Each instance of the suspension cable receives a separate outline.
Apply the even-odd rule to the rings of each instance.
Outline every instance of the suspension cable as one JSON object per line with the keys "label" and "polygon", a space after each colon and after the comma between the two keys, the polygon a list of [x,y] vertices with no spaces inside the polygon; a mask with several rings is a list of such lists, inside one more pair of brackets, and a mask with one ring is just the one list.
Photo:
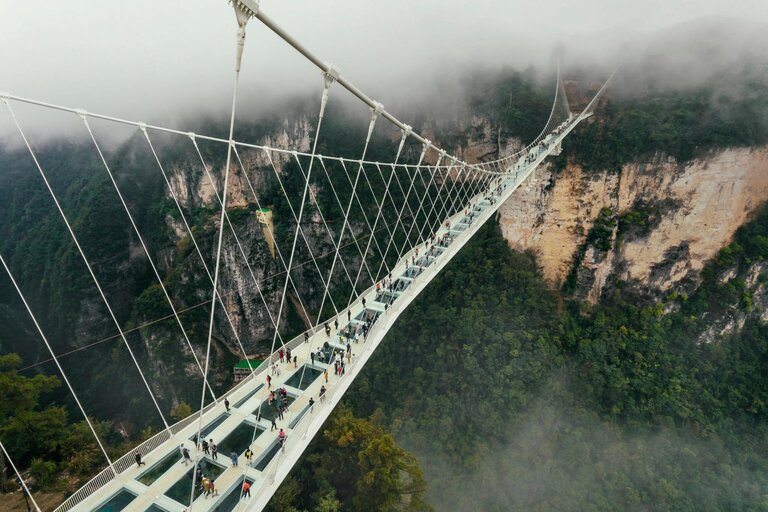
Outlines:
{"label": "suspension cable", "polygon": [[[109,313],[110,317],[115,325],[146,388],[154,404],[169,435],[173,435],[167,422],[136,357],[127,340],[120,324],[90,264],[69,221],[60,204],[56,195],[51,186],[43,169],[39,162],[8,101],[4,98],[0,98],[5,104],[18,130],[53,201],[94,283]],[[87,113],[81,112],[80,115],[87,115]]]}
{"label": "suspension cable", "polygon": [[74,399],[101,451],[107,461],[109,467],[115,477],[119,476],[118,475],[93,425],[75,391],[66,375],[63,368],[59,362],[53,349],[49,342],[22,291],[18,285],[11,271],[1,253],[0,256],[0,261],[14,287],[17,292],[46,347],[53,358],[55,363],[61,374],[63,379]]}
{"label": "suspension cable", "polygon": [[36,511],[37,512],[41,512],[41,510],[23,478],[2,442],[0,440],[0,448],[5,456],[5,457],[9,462],[17,477],[23,490],[26,494],[31,499]]}

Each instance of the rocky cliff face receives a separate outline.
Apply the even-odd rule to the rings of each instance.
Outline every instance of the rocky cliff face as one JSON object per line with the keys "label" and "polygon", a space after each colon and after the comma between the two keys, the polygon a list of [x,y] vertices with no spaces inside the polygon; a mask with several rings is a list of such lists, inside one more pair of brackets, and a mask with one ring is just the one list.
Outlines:
{"label": "rocky cliff face", "polygon": [[[661,158],[649,162],[626,165],[618,172],[587,173],[572,164],[556,175],[548,168],[540,168],[533,183],[522,187],[499,209],[502,231],[513,248],[536,251],[545,278],[554,286],[561,286],[570,274],[577,295],[595,302],[613,279],[634,283],[648,290],[663,291],[691,288],[698,283],[700,269],[730,240],[734,233],[768,197],[768,147],[724,150],[684,165]],[[605,232],[602,243],[589,236],[598,221]]]}

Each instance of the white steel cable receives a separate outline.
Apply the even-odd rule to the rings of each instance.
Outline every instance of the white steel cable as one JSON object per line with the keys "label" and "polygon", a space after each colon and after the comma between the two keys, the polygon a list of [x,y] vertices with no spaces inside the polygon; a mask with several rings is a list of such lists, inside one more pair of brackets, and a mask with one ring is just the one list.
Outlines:
{"label": "white steel cable", "polygon": [[[277,317],[280,318],[284,305],[287,288],[294,257],[299,231],[310,184],[311,174],[318,141],[325,110],[329,97],[330,89],[334,80],[332,76],[324,74],[324,87],[321,99],[321,104],[319,112],[318,121],[312,148],[312,155],[306,176],[300,207],[297,219],[297,226],[294,235],[288,263],[286,280],[284,284]],[[274,354],[275,336],[273,339],[270,354]],[[312,332],[316,332],[320,319],[318,314],[317,322]],[[258,412],[260,416],[263,403],[261,401]],[[338,249],[334,253],[334,259],[338,254]],[[322,304],[320,310],[322,313]]]}
{"label": "white steel cable", "polygon": [[[210,360],[210,353],[215,316],[216,297],[218,293],[218,285],[225,218],[233,141],[238,86],[240,70],[240,64],[245,41],[245,28],[248,18],[241,16],[244,11],[239,11],[236,4],[235,9],[238,20],[237,54],[230,116],[229,133],[227,144],[227,154],[221,204],[221,216],[219,224],[217,246],[213,278],[211,306],[209,321],[204,372],[203,377],[204,382],[201,394],[198,422],[197,444],[201,439],[203,412],[205,404],[205,390]],[[189,509],[193,507],[196,476],[200,453],[196,448],[195,464],[193,469],[192,482],[190,493]]]}
{"label": "white steel cable", "polygon": [[[343,223],[340,231],[339,240],[337,246],[341,246],[345,229],[348,223],[349,216],[363,164],[362,161],[365,157],[378,115],[378,110],[372,110],[371,119],[369,125],[367,136],[357,174],[352,189],[351,194],[347,208],[345,212]],[[340,251],[337,250],[334,254],[334,256],[329,273],[328,285],[332,278],[335,267]],[[319,310],[322,312],[326,297],[330,291],[327,285],[324,291]],[[322,320],[319,316],[313,329],[316,330]],[[302,202],[302,210],[303,208],[303,200]],[[309,182],[307,180],[307,187]]]}
{"label": "white steel cable", "polygon": [[[179,317],[176,309],[160,274],[132,215],[122,194],[112,171],[97,141],[86,116],[80,116],[97,151],[100,159],[106,171],[131,224],[139,242],[159,284],[166,300],[170,307],[177,324],[181,331],[185,341],[201,374],[203,370],[192,346],[191,342],[183,325]],[[208,389],[213,399],[216,400],[216,395],[209,384]]]}
{"label": "white steel cable", "polygon": [[[91,112],[87,112],[77,108],[69,107],[7,93],[0,93],[0,100],[15,101],[49,109],[73,113],[78,115],[85,114],[92,119],[98,119],[131,126],[138,128],[144,127],[148,130],[178,135],[189,136],[189,131],[184,131],[143,122],[130,120],[108,115]],[[222,138],[201,134],[195,134],[197,139],[226,144],[232,144],[238,147],[266,150],[277,153],[296,155],[304,157],[312,157],[311,153],[254,144],[236,140],[228,141]],[[361,160],[342,157],[324,155],[325,160],[330,160],[358,164]],[[398,167],[413,168],[416,164],[398,164]],[[371,160],[362,160],[365,165],[377,163]],[[480,168],[481,172],[486,172],[492,174],[498,174],[483,168]],[[473,164],[479,167],[481,164]]]}
{"label": "white steel cable", "polygon": [[[259,296],[266,309],[269,319],[275,329],[278,325],[272,315],[264,295],[253,270],[232,222],[228,214],[224,214],[231,233],[235,241],[239,251],[253,281]],[[192,141],[195,147],[206,175],[208,179],[217,200],[217,204],[221,205],[222,201],[218,189],[199,148],[193,136]],[[282,255],[279,249],[279,244],[275,240],[275,248],[278,255],[282,261]],[[278,334],[282,345],[283,343],[282,336]],[[270,234],[274,236],[270,230]],[[283,260],[284,268],[285,264]]]}
{"label": "white steel cable", "polygon": [[[412,221],[411,225],[417,221],[416,216],[413,212],[409,202],[410,195],[414,189],[416,176],[420,172],[420,168],[426,153],[429,147],[428,143],[423,144],[421,153],[413,172],[408,190],[404,195],[404,203],[407,207],[410,213]],[[409,250],[413,245],[409,245],[410,240],[409,239],[410,231],[406,231],[405,225],[400,217],[398,220],[405,236],[402,248],[403,250],[407,245]],[[399,261],[405,251],[400,249],[395,245],[396,255],[397,253],[396,261]],[[390,247],[394,239],[390,239],[385,250],[384,259],[385,259]],[[383,266],[383,261],[376,274],[379,275]],[[402,185],[401,187],[398,177],[397,181],[402,191]],[[394,228],[397,229],[397,223]],[[418,192],[417,194],[417,201],[418,199]],[[406,172],[408,169],[406,166]]]}
{"label": "white steel cable", "polygon": [[[340,211],[344,211],[344,207],[338,195],[337,191],[330,174],[324,162],[324,157],[320,156],[318,158],[320,162],[327,180],[331,188],[332,193],[338,206]],[[358,254],[362,257],[363,252],[359,245],[358,238],[355,234],[352,226],[347,226],[349,233],[352,238],[357,249]],[[363,257],[362,261],[367,273],[369,274],[372,284],[375,280],[375,278],[370,270],[367,263]],[[347,276],[350,283],[352,280],[343,258],[340,259],[341,263]],[[337,243],[334,239],[332,244],[337,245]]]}
{"label": "white steel cable", "polygon": [[[281,190],[285,198],[295,222],[299,225],[298,221],[298,217],[282,180],[270,153],[266,152]],[[339,249],[336,245],[331,231],[328,225],[325,217],[314,193],[312,187],[309,188],[310,197],[315,203],[325,229],[331,241],[334,251]],[[314,252],[311,247],[302,227],[301,233],[307,247],[310,256],[315,266],[322,283],[324,285],[326,281],[324,276],[320,270],[315,257]],[[295,158],[296,163],[303,177],[306,178],[306,174],[297,156]],[[342,267],[349,280],[351,278],[344,262],[342,260]],[[324,168],[323,160],[321,155],[317,155],[316,158]],[[300,295],[294,284],[294,290],[297,295]],[[338,315],[338,310],[333,303],[334,309]]]}
{"label": "white steel cable", "polygon": [[[358,164],[358,171],[356,175],[356,181],[353,183],[345,164],[341,161],[341,165],[349,182],[352,187],[352,194],[350,198],[350,208],[352,200],[356,201],[357,205],[360,210],[362,218],[363,219],[368,230],[371,230],[371,225],[361,200],[357,191],[357,184],[358,179],[361,174],[367,178],[365,171],[365,164],[361,162],[354,162]],[[380,255],[382,254],[378,241],[375,237],[373,241]],[[388,225],[385,225],[386,230],[391,232]],[[371,278],[375,281],[376,277],[372,275]]]}
{"label": "white steel cable", "polygon": [[[394,168],[398,161],[403,147],[408,134],[407,130],[403,130],[401,139],[398,148],[392,171],[386,183],[385,190],[385,196],[386,196],[392,181],[393,176],[395,175]],[[361,266],[358,271],[348,303],[351,303],[355,294],[357,284],[361,274],[362,266]],[[382,216],[383,212],[383,207],[378,210],[371,232],[375,233],[379,220]],[[371,245],[371,239],[369,238],[366,248],[363,254],[363,261],[366,258]],[[378,272],[374,279],[378,282],[379,276]],[[382,262],[386,261],[385,255],[382,255]],[[395,236],[390,236],[391,241]],[[396,211],[398,210],[396,204],[395,206]],[[397,218],[399,221],[399,213]],[[378,271],[381,271],[381,266]]]}
{"label": "white steel cable", "polygon": [[[262,209],[262,207],[255,189],[252,184],[242,160],[236,148],[235,147],[234,153],[242,171],[250,190],[253,195],[257,208]],[[293,278],[291,277],[291,285],[295,293],[301,309],[303,312],[305,317],[309,319],[309,314]],[[278,243],[277,238],[270,225],[266,223],[266,229],[272,237],[275,244],[276,252],[278,248]],[[310,258],[321,277],[322,278],[318,265],[311,250],[310,251]],[[282,254],[280,258],[286,271],[287,275],[290,275],[289,269],[285,264]],[[284,347],[283,338],[280,336],[281,345]],[[307,246],[309,247],[308,241]]]}
{"label": "white steel cable", "polygon": [[41,512],[40,508],[25,482],[21,474],[17,468],[5,447],[0,440],[0,448],[4,454],[6,459],[10,464],[13,470],[16,474],[21,486],[26,494],[31,499],[36,511],[37,512]]}
{"label": "white steel cable", "polygon": [[109,456],[106,451],[93,425],[69,380],[54,351],[36,318],[24,295],[6,262],[0,253],[0,262],[5,270],[13,286],[17,292],[46,347],[50,353],[66,385],[73,397],[89,428],[107,462],[110,469],[116,478],[118,475]]}
{"label": "white steel cable", "polygon": [[[173,188],[151,140],[147,131],[142,130],[165,181],[179,213],[188,235],[191,240],[205,272],[212,286],[213,284],[213,278],[200,248],[181,206],[176,193]],[[248,356],[243,346],[239,335],[223,301],[221,294],[217,292],[217,297],[221,305],[223,311],[244,358],[248,359]],[[254,373],[253,368],[249,365],[252,376]],[[214,191],[218,200],[218,193],[214,187]],[[257,289],[260,294],[260,289],[256,283]],[[231,226],[227,217],[227,223]],[[198,366],[202,369],[198,361]]]}
{"label": "white steel cable", "polygon": [[[444,204],[444,202],[441,195],[446,185],[450,181],[450,171],[452,167],[449,167],[444,176],[435,196],[435,200],[430,211],[427,215],[427,220],[419,229],[417,241],[417,245],[423,243],[430,232],[435,232],[439,226],[443,223],[443,217],[441,216],[441,212],[436,209],[439,201]],[[433,212],[435,215],[435,219],[431,224],[428,220],[432,218]],[[441,159],[445,155],[441,155]]]}
{"label": "white steel cable", "polygon": [[171,435],[173,435],[167,422],[136,357],[128,342],[117,318],[82,248],[77,237],[50,184],[45,173],[42,168],[8,101],[2,98],[39,172],[74,243],[109,313],[110,317],[115,325],[133,362],[136,367],[143,382],[160,416],[166,430]]}

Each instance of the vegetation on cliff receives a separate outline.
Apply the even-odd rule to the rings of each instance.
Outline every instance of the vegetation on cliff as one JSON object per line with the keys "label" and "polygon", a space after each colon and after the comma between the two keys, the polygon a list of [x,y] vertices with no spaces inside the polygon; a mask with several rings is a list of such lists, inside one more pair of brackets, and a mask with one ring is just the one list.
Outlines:
{"label": "vegetation on cliff", "polygon": [[[430,500],[441,509],[528,510],[588,509],[593,510],[760,510],[764,505],[764,487],[768,479],[768,389],[764,377],[768,369],[768,326],[757,320],[749,320],[742,331],[725,336],[717,343],[701,344],[698,337],[718,311],[742,300],[732,291],[739,276],[724,284],[715,278],[725,261],[720,258],[706,269],[704,285],[679,308],[665,314],[662,304],[641,304],[619,292],[595,307],[571,301],[561,306],[556,295],[545,287],[538,276],[533,255],[511,252],[495,225],[487,226],[406,312],[369,363],[347,400],[361,413],[382,410],[398,437],[421,458],[431,489]],[[741,229],[736,240],[757,240],[768,232],[768,213]],[[759,244],[750,244],[731,265],[766,257]]]}

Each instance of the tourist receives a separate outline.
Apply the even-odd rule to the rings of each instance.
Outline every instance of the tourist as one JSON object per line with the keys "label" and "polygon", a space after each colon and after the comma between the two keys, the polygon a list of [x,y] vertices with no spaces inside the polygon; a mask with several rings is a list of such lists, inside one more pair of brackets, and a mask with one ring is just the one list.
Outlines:
{"label": "tourist", "polygon": [[320,400],[322,402],[324,402],[325,398],[326,389],[324,385],[322,386],[321,386],[319,394]]}
{"label": "tourist", "polygon": [[230,411],[230,404],[227,398],[224,399],[224,405],[227,413],[228,412]]}
{"label": "tourist", "polygon": [[138,467],[143,466],[141,465],[146,465],[142,460],[142,456],[140,452],[137,449],[134,454],[134,457]]}
{"label": "tourist", "polygon": [[209,484],[208,493],[206,496],[206,498],[208,494],[210,494],[217,497],[218,493],[216,490],[214,480],[209,480]]}
{"label": "tourist", "polygon": [[250,483],[247,481],[245,481],[242,486],[243,498],[247,497],[249,498],[251,497],[250,492]]}
{"label": "tourist", "polygon": [[253,457],[253,453],[250,447],[245,451],[244,455],[247,461],[250,463]]}
{"label": "tourist", "polygon": [[204,454],[209,455],[209,445],[207,441],[203,439],[202,444],[202,449],[204,453]]}
{"label": "tourist", "polygon": [[310,411],[311,413],[313,411],[313,407],[315,402],[313,397],[310,397],[309,401],[309,405]]}
{"label": "tourist", "polygon": [[209,442],[211,451],[211,456],[213,460],[217,460],[217,456],[218,450],[217,446],[213,441],[211,438]]}
{"label": "tourist", "polygon": [[188,462],[192,463],[189,450],[183,445],[180,445],[180,448],[183,459],[184,465],[186,466]]}
{"label": "tourist", "polygon": [[285,443],[286,439],[286,434],[283,429],[280,429],[278,436],[279,442],[281,447],[283,447]]}
{"label": "tourist", "polygon": [[271,427],[270,431],[277,429],[276,420],[274,416],[272,417],[271,418]]}
{"label": "tourist", "polygon": [[233,466],[238,466],[238,455],[237,453],[233,451],[230,455],[230,459]]}
{"label": "tourist", "polygon": [[309,340],[309,336],[308,332],[304,332],[304,343],[308,343]]}

